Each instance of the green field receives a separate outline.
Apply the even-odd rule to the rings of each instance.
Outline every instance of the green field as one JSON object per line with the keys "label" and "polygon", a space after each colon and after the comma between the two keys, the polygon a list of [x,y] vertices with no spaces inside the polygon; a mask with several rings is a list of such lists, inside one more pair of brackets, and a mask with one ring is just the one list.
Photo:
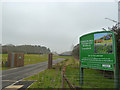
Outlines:
{"label": "green field", "polygon": [[[59,63],[53,66],[53,69],[48,69],[37,74],[24,79],[25,80],[29,80],[27,81],[31,80],[35,81],[29,88],[33,89],[36,88],[61,88],[62,80],[61,72],[64,64],[66,65],[66,70],[65,74],[68,79],[70,82],[74,87],[87,88],[114,88],[114,83],[113,81],[114,79],[110,77],[111,78],[105,77],[104,77],[105,75],[98,70],[88,69],[84,69],[84,83],[81,87],[79,84],[80,80],[79,79],[79,60],[74,59],[73,57],[63,56],[55,56],[53,57],[54,59],[61,58],[65,58],[66,60]],[[25,65],[37,63],[47,61],[48,59],[48,55],[39,55],[29,54],[25,54]],[[2,59],[3,61],[7,61],[7,54],[3,54],[4,59],[3,57]],[[65,88],[69,88],[69,87],[65,81]],[[3,69],[9,69],[11,68],[7,68],[3,67]]]}
{"label": "green field", "polygon": [[[37,81],[30,86],[31,90],[33,88],[60,88],[61,86],[61,79],[62,81],[61,75],[61,71],[64,64],[65,63],[67,65],[69,65],[74,62],[73,61],[71,58],[71,57],[57,56],[54,57],[60,58],[64,58],[67,60],[60,62],[60,63],[53,66],[53,69],[48,69],[39,73],[39,74],[34,75],[23,80],[27,81],[25,80],[30,81],[28,80],[32,81],[30,80]],[[69,62],[68,60],[69,58]],[[67,85],[66,86],[67,88]]]}
{"label": "green field", "polygon": [[44,55],[30,54],[25,54],[24,57],[24,65],[26,65],[38,63],[46,61],[48,61],[48,55]]}
{"label": "green field", "polygon": [[[66,76],[70,82],[74,87],[87,88],[114,88],[114,79],[110,78],[112,77],[107,78],[109,77],[104,77],[105,74],[104,74],[98,70],[88,69],[84,69],[84,83],[81,87],[80,85],[79,82],[80,84],[79,75],[79,61],[74,59],[73,57],[62,57],[64,58],[68,59],[67,60],[60,62],[62,63],[57,64],[52,68],[54,69],[48,69],[39,73],[39,74],[34,75],[23,80],[31,81],[30,80],[36,81],[28,88],[32,89],[37,88],[61,88],[62,82],[62,78],[61,73],[64,63],[66,66],[66,73],[65,71]],[[69,87],[65,81],[65,88],[69,88]]]}
{"label": "green field", "polygon": [[[48,55],[46,54],[41,55],[37,54],[24,54],[24,65],[26,65],[38,63],[48,61]],[[8,54],[2,54],[2,60],[4,63],[2,69],[3,70],[8,69],[12,69],[9,67],[5,67],[5,63],[7,60],[7,58]],[[55,58],[53,55],[53,60],[57,59],[58,57],[59,56],[55,56]]]}

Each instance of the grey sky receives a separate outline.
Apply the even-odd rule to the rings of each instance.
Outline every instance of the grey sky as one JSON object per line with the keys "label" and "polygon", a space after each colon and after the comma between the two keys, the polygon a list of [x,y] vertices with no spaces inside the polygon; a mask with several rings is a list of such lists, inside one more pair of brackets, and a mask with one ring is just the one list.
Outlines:
{"label": "grey sky", "polygon": [[110,18],[116,20],[117,20],[118,14],[118,8],[117,3],[113,2],[102,2],[104,3],[96,2],[82,2],[76,3],[78,2],[71,3],[67,3],[63,2],[59,3],[55,2],[47,3],[32,3],[28,3],[23,2],[15,3],[13,2],[9,3],[5,2],[7,3],[3,3],[2,14],[2,24],[3,28],[2,35],[2,43],[5,44],[12,44],[19,45],[26,44],[37,45],[41,45],[49,47],[52,51],[56,51],[59,53],[64,52],[62,51],[67,51],[71,50],[72,45],[75,44],[79,43],[79,37],[84,34],[87,33],[99,30],[102,30],[102,28],[112,27],[115,23],[105,19],[103,18]]}

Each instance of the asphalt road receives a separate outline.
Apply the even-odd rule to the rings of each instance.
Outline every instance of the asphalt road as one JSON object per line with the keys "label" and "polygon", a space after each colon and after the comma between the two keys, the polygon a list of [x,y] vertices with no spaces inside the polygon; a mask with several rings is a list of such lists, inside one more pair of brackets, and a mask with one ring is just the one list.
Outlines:
{"label": "asphalt road", "polygon": [[[2,84],[2,88],[4,88],[14,83],[19,80],[23,80],[22,79],[27,77],[38,73],[46,69],[47,69],[48,65],[48,61],[40,63],[30,65],[26,65],[22,67],[12,68],[14,69],[3,70],[2,72],[2,76],[1,75],[0,77],[2,77]],[[56,60],[53,60],[53,64],[55,64],[59,62],[64,60],[65,59],[60,59],[60,58]]]}

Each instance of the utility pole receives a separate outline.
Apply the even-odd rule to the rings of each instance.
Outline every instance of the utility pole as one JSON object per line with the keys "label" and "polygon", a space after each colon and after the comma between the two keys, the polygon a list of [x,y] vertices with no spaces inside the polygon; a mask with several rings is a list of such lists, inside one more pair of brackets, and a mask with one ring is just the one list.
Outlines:
{"label": "utility pole", "polygon": [[[118,88],[120,88],[120,52],[119,54],[120,49],[119,51],[120,47],[119,48],[120,41],[118,40],[120,40],[119,36],[119,32],[118,30],[117,40],[118,39],[116,43],[117,43],[117,50],[118,48],[117,55],[117,60],[118,64],[116,65],[117,67],[115,68],[119,68],[117,70],[118,77],[117,80],[118,78],[117,82],[119,84],[116,84],[117,89]],[[118,1],[118,29],[119,31],[120,30],[120,1]]]}

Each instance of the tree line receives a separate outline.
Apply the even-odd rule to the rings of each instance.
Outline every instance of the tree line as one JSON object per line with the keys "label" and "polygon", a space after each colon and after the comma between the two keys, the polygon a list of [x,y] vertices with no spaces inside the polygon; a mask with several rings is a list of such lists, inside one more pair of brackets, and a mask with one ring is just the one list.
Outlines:
{"label": "tree line", "polygon": [[8,45],[1,45],[2,49],[2,53],[5,54],[12,52],[22,52],[26,54],[47,54],[51,52],[50,49],[44,46],[36,45],[21,45],[17,46],[10,44]]}

